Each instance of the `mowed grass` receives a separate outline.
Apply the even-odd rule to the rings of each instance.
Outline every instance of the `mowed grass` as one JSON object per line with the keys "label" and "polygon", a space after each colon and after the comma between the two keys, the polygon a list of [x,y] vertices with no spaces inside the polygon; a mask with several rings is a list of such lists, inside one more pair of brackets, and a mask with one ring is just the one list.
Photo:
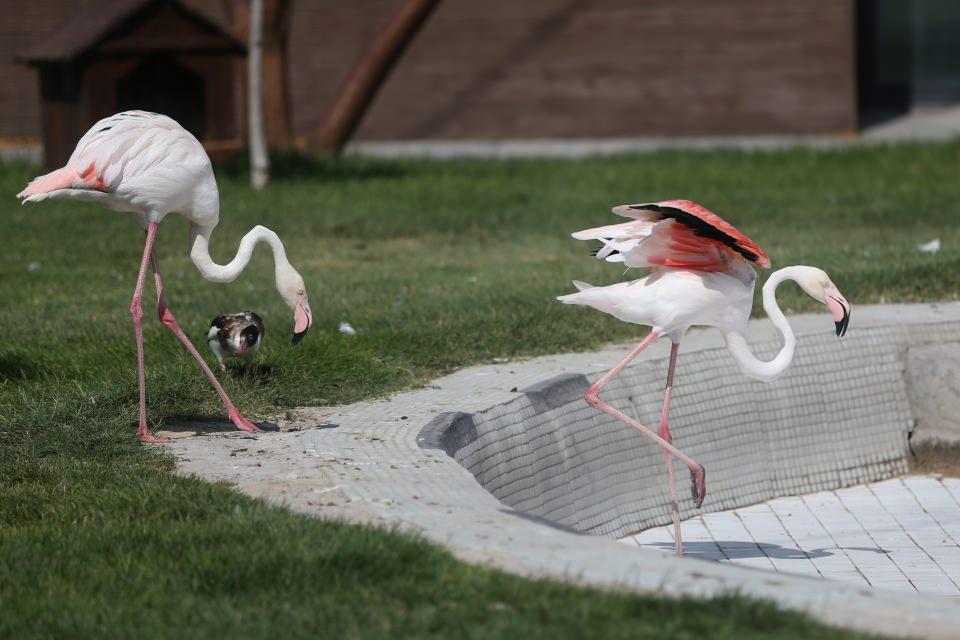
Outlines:
{"label": "mowed grass", "polygon": [[[241,496],[225,487],[170,475],[172,461],[161,449],[142,446],[136,438],[136,354],[127,310],[142,249],[142,233],[123,216],[88,205],[54,202],[20,207],[13,198],[36,168],[0,167],[0,235],[5,241],[0,266],[0,634],[7,637],[122,636],[173,637],[520,637],[801,638],[852,637],[760,603],[734,598],[696,604],[529,581],[456,562],[445,552],[408,536],[300,517]],[[253,309],[265,316],[267,339],[252,375],[228,375],[224,386],[251,420],[294,406],[346,403],[414,386],[453,368],[500,358],[595,347],[605,342],[635,338],[644,332],[591,311],[559,305],[553,297],[569,291],[572,278],[605,285],[623,278],[621,268],[589,259],[590,246],[568,238],[572,230],[613,222],[610,205],[675,197],[693,198],[726,218],[765,248],[776,266],[811,263],[826,269],[853,305],[882,301],[950,300],[960,297],[960,233],[957,223],[959,143],[816,152],[674,152],[578,160],[281,162],[270,190],[255,194],[238,172],[221,172],[222,223],[211,244],[218,261],[232,259],[240,237],[256,223],[276,230],[308,284],[316,326],[297,348],[288,346],[293,317],[274,291],[270,252],[262,245],[247,271],[230,286],[204,282],[187,258],[187,225],[173,214],[162,224],[158,248],[171,307],[203,353],[209,320],[220,312]],[[197,368],[145,306],[150,422],[221,419],[222,409]],[[781,307],[799,312],[818,308],[791,285],[780,290]],[[921,253],[915,246],[939,236],[943,249],[937,254]],[[337,331],[342,320],[358,329],[355,337]]]}

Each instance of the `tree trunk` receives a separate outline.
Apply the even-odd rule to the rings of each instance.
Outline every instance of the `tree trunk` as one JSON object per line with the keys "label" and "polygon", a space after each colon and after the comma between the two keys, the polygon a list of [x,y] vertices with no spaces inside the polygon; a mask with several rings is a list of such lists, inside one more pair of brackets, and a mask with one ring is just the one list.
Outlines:
{"label": "tree trunk", "polygon": [[323,117],[315,140],[322,151],[334,154],[339,154],[356,129],[380,88],[407,47],[438,4],[440,0],[406,0],[404,5],[382,32],[377,35],[351,71],[332,104]]}
{"label": "tree trunk", "polygon": [[265,188],[269,179],[269,160],[267,152],[263,115],[262,74],[262,38],[263,16],[263,0],[252,0],[250,10],[250,31],[248,55],[248,104],[251,183],[254,189],[261,190]]}
{"label": "tree trunk", "polygon": [[[289,84],[287,79],[288,59],[288,46],[292,4],[291,0],[263,0],[262,25],[262,100],[267,142],[270,148],[290,148],[293,144]],[[224,6],[229,17],[231,29],[235,37],[247,43],[250,37],[250,0],[224,0]]]}
{"label": "tree trunk", "polygon": [[274,148],[288,148],[293,145],[289,85],[287,81],[289,28],[292,3],[288,0],[266,0],[264,6],[263,27],[263,106],[266,124],[266,134],[269,145]]}

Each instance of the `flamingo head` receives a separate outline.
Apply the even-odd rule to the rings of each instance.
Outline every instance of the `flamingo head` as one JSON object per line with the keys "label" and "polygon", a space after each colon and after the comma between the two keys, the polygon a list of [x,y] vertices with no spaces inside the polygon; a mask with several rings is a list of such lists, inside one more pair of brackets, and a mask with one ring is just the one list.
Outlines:
{"label": "flamingo head", "polygon": [[851,313],[851,306],[844,297],[826,273],[817,267],[799,267],[796,281],[806,293],[829,308],[834,318],[837,337],[844,337],[848,327]]}
{"label": "flamingo head", "polygon": [[312,313],[307,297],[305,284],[302,277],[292,266],[285,265],[276,269],[276,284],[278,291],[286,304],[294,311],[294,319],[295,323],[291,345],[295,345],[301,340],[312,325]]}

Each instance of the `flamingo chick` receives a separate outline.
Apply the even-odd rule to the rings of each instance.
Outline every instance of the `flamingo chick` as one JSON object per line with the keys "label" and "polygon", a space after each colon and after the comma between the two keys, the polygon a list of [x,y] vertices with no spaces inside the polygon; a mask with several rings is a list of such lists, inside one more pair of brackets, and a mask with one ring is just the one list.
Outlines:
{"label": "flamingo chick", "polygon": [[218,315],[212,322],[208,332],[207,341],[217,360],[221,372],[226,372],[224,357],[237,357],[244,359],[244,368],[248,367],[253,358],[259,350],[265,332],[262,320],[259,315],[251,311]]}
{"label": "flamingo chick", "polygon": [[146,442],[170,442],[150,435],[147,425],[141,300],[148,267],[152,267],[157,292],[158,312],[161,322],[173,332],[195,359],[218,393],[232,422],[241,430],[259,432],[258,428],[239,413],[203,359],[182,331],[165,301],[155,245],[159,224],[171,211],[180,214],[190,222],[190,257],[203,277],[212,282],[226,283],[234,280],[248,264],[256,243],[266,242],[272,250],[275,268],[275,283],[280,296],[294,312],[293,345],[301,339],[312,324],[312,315],[303,279],[288,261],[283,244],[274,232],[262,226],[256,226],[242,238],[236,256],[226,265],[218,265],[209,254],[209,240],[219,221],[219,195],[210,159],[195,137],[169,117],[144,111],[126,111],[99,121],[82,137],[66,165],[62,168],[34,179],[16,196],[26,202],[36,202],[52,198],[64,198],[97,203],[109,209],[126,214],[145,231],[146,239],[130,310],[134,326],[138,358],[139,403],[139,436]]}
{"label": "flamingo chick", "polygon": [[[753,266],[770,268],[770,260],[760,247],[714,213],[689,200],[669,200],[656,203],[617,206],[612,211],[633,221],[586,230],[572,234],[578,240],[600,240],[604,245],[596,252],[596,258],[650,271],[646,277],[601,288],[574,281],[579,292],[558,297],[563,303],[593,307],[626,322],[650,326],[650,335],[588,390],[584,398],[590,406],[614,416],[658,443],[663,449],[673,510],[676,553],[683,554],[673,461],[674,454],[691,470],[693,500],[699,509],[706,493],[704,467],[673,446],[668,423],[670,402],[680,340],[691,325],[714,326],[722,332],[727,347],[745,375],[768,383],[784,371],[793,359],[796,341],[789,323],[774,299],[778,284],[793,279],[807,294],[831,309],[837,336],[844,336],[850,319],[850,306],[824,271],[810,266],[790,266],[772,273],[763,287],[763,308],[783,336],[783,348],[771,361],[761,361],[752,354],[745,338],[757,276]],[[605,384],[656,339],[666,335],[672,343],[658,433],[600,400],[599,393]]]}

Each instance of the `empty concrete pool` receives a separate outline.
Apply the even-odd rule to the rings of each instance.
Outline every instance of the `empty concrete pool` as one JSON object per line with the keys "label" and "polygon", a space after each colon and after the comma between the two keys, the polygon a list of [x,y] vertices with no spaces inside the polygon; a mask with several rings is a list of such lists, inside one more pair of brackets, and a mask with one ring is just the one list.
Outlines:
{"label": "empty concrete pool", "polygon": [[[708,495],[700,512],[688,497],[685,467],[677,466],[684,537],[689,556],[755,568],[846,581],[866,586],[960,596],[960,481],[932,476],[908,476],[911,440],[926,451],[944,450],[937,437],[949,438],[951,407],[960,421],[960,398],[953,387],[953,373],[960,371],[960,323],[951,318],[901,316],[893,318],[873,313],[843,340],[835,338],[829,318],[803,317],[796,326],[800,344],[793,367],[773,385],[754,382],[741,375],[724,348],[705,342],[682,346],[670,422],[676,445],[707,467]],[[440,415],[422,433],[421,445],[441,447],[474,475],[478,482],[503,503],[530,516],[593,535],[624,539],[628,544],[654,550],[673,549],[671,512],[661,453],[655,445],[625,425],[584,405],[583,393],[603,368],[595,372],[562,374],[525,388],[515,399],[473,413],[457,412]],[[657,425],[667,358],[645,357],[606,386],[604,400],[647,425]],[[753,345],[762,356],[775,353],[780,341],[768,338]]]}

